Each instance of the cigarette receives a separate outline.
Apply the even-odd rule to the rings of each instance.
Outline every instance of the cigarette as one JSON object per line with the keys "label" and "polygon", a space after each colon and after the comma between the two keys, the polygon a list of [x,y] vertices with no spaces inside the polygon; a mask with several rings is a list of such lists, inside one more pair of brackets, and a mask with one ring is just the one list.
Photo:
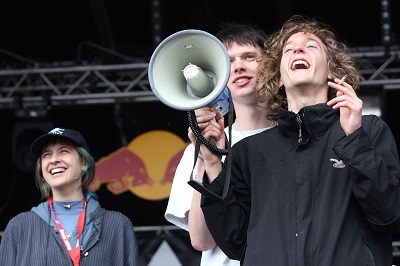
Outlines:
{"label": "cigarette", "polygon": [[341,85],[342,85],[345,80],[346,80],[347,76],[348,75],[344,75],[338,84]]}

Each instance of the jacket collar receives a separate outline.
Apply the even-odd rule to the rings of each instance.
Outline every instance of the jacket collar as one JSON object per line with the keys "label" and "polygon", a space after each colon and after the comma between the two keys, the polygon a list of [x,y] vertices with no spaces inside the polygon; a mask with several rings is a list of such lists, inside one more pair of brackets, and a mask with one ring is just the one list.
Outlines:
{"label": "jacket collar", "polygon": [[281,108],[278,113],[278,123],[280,131],[285,135],[291,137],[299,137],[299,129],[301,129],[301,135],[303,139],[303,142],[307,140],[312,137],[317,137],[323,135],[327,130],[339,117],[339,111],[332,108],[325,103],[320,103],[322,104],[318,104],[301,108],[297,114],[295,113]]}
{"label": "jacket collar", "polygon": [[[85,224],[90,223],[90,222],[93,218],[91,214],[95,212],[95,211],[100,205],[98,201],[98,198],[95,192],[87,190],[86,192],[85,190],[85,197],[87,201],[87,206]],[[38,206],[32,208],[31,210],[37,214],[40,218],[50,225],[56,226],[55,225],[54,221],[51,217],[51,213],[48,201],[43,201],[45,202],[41,202]]]}

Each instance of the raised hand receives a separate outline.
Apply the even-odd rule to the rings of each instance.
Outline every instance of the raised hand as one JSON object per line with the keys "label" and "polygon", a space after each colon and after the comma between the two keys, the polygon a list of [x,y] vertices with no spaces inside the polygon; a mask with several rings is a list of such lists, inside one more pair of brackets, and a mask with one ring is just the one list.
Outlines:
{"label": "raised hand", "polygon": [[343,80],[335,79],[335,82],[328,81],[328,86],[337,90],[336,97],[326,103],[335,109],[339,108],[340,112],[340,123],[347,136],[356,130],[361,127],[362,113],[363,101],[359,98],[351,85],[347,83]]}

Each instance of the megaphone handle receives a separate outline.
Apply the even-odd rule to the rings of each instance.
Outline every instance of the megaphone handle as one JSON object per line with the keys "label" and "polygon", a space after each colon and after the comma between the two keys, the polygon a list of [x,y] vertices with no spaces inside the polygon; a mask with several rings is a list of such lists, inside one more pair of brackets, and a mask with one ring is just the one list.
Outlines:
{"label": "megaphone handle", "polygon": [[[214,112],[215,114],[219,113],[223,113],[221,111],[221,107],[219,103],[217,103],[213,106],[214,108]],[[217,141],[213,138],[211,136],[210,140],[209,140],[212,145],[217,146]],[[217,122],[215,117],[212,119],[216,122]]]}
{"label": "megaphone handle", "polygon": [[215,139],[214,138],[210,138],[209,142],[210,140],[210,142],[213,146],[217,146],[217,143]]}

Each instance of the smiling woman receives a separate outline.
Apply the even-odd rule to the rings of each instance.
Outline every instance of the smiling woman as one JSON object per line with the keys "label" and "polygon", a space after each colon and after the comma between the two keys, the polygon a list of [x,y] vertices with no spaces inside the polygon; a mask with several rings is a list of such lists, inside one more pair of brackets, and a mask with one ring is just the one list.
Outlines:
{"label": "smiling woman", "polygon": [[[68,265],[71,261],[76,265],[137,265],[138,251],[136,238],[133,225],[130,219],[121,213],[104,209],[100,205],[96,195],[89,186],[93,179],[95,171],[95,162],[89,151],[89,147],[80,132],[71,129],[61,128],[56,128],[37,138],[31,145],[31,152],[38,157],[36,167],[35,181],[40,190],[43,202],[29,211],[20,214],[10,220],[3,234],[0,246],[0,265],[56,265],[62,261]],[[25,254],[22,250],[32,250],[36,255],[33,261],[31,256]],[[65,249],[68,253],[70,258],[65,257]],[[118,240],[110,243],[112,239]]]}
{"label": "smiling woman", "polygon": [[[87,143],[79,132],[68,129],[55,128],[47,134],[42,135],[33,142],[31,146],[31,152],[39,158],[36,171],[35,181],[41,191],[42,197],[45,200],[51,197],[55,200],[71,201],[76,200],[82,200],[83,196],[83,192],[81,186],[85,187],[92,182],[94,173],[94,161],[88,152],[89,150]],[[69,193],[64,192],[68,189]]]}

